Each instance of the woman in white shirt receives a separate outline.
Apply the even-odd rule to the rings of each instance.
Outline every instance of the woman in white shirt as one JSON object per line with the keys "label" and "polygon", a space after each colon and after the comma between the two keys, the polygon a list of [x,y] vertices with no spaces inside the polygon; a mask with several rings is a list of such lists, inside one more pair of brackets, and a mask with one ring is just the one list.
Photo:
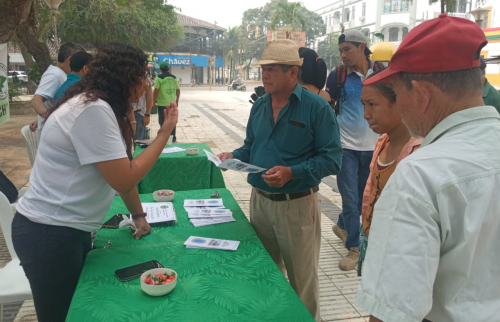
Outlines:
{"label": "woman in white shirt", "polygon": [[150,232],[151,228],[145,218],[136,186],[152,167],[159,156],[177,122],[178,112],[176,104],[171,104],[165,112],[165,121],[156,138],[144,152],[130,162],[126,154],[131,148],[133,134],[130,122],[127,117],[133,103],[137,103],[144,92],[144,85],[147,75],[147,56],[138,48],[120,44],[109,44],[100,48],[91,63],[89,71],[80,82],[69,88],[47,119],[30,179],[30,186],[24,197],[19,201],[12,226],[12,235],[14,246],[30,284],[39,321],[64,321],[87,253],[91,248],[91,232],[99,229],[117,191],[132,215],[138,231],[132,235],[137,239]]}

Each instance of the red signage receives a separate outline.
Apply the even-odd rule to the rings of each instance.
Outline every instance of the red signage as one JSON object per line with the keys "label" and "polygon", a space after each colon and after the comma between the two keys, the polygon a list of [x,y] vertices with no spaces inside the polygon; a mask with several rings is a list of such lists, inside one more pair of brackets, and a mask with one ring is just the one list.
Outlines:
{"label": "red signage", "polygon": [[[302,31],[291,31],[290,34],[290,40],[296,42],[299,47],[305,47],[306,33]],[[282,39],[286,39],[286,35],[285,31],[279,30],[278,29],[274,31],[268,30],[267,33],[267,40],[268,42],[273,40]]]}

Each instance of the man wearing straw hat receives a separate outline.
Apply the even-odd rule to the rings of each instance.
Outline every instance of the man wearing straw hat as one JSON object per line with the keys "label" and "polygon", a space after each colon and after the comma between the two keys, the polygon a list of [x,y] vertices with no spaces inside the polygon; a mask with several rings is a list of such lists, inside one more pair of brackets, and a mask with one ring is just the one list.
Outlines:
{"label": "man wearing straw hat", "polygon": [[487,322],[500,320],[500,262],[498,237],[500,233],[500,116],[493,106],[484,106],[480,67],[480,51],[487,42],[484,33],[477,24],[468,20],[442,14],[437,18],[426,21],[412,29],[405,38],[392,58],[388,68],[365,81],[364,86],[380,81],[390,81],[397,95],[397,109],[413,136],[425,137],[419,149],[399,163],[375,206],[363,276],[357,295],[357,305],[371,314],[370,322],[419,322],[425,319],[442,322]]}
{"label": "man wearing straw hat", "polygon": [[322,177],[338,173],[341,166],[342,152],[339,129],[334,113],[325,99],[301,87],[297,82],[300,77],[302,61],[298,53],[298,46],[291,40],[276,40],[268,43],[259,62],[255,62],[262,67],[263,84],[267,93],[255,102],[250,113],[244,145],[231,153],[223,153],[218,156],[223,160],[233,158],[267,169],[265,173],[249,174],[248,181],[253,187],[250,205],[250,217],[251,223],[264,246],[283,273],[287,272],[290,283],[312,315],[319,321],[319,294],[318,269],[321,235],[321,212],[318,192]]}

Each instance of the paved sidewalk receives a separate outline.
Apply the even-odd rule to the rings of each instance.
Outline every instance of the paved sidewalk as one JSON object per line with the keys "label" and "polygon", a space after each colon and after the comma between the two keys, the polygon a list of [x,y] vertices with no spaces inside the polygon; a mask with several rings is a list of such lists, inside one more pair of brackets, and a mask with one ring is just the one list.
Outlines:
{"label": "paved sidewalk", "polygon": [[[229,92],[223,88],[212,88],[212,93],[205,87],[196,88],[181,87],[180,116],[177,128],[177,142],[206,142],[215,153],[230,151],[241,146],[245,137],[246,126],[251,107],[249,101],[251,92]],[[341,205],[340,195],[331,189],[337,190],[335,177],[329,177],[324,179],[319,191],[322,204],[322,245],[320,259],[320,269],[319,276],[320,280],[321,312],[322,321],[363,322],[368,321],[367,313],[355,306],[355,298],[359,281],[356,271],[345,272],[338,269],[338,262],[342,256],[346,255],[347,251],[340,241],[333,233],[331,229],[332,224],[337,220]],[[224,175],[227,187],[233,194],[246,215],[249,215],[250,187],[247,183],[245,175],[237,172],[227,171]],[[36,321],[32,301],[26,301],[14,321]],[[152,115],[152,137],[156,133],[159,127],[156,115]],[[0,251],[0,266],[5,259],[2,255],[3,247]],[[6,147],[0,146],[2,150]]]}

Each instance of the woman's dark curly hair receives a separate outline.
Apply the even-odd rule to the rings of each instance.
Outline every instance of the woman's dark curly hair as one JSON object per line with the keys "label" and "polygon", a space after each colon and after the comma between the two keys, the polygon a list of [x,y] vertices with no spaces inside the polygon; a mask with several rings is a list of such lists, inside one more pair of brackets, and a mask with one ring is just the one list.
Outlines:
{"label": "woman's dark curly hair", "polygon": [[112,43],[100,47],[90,62],[88,73],[78,82],[74,85],[68,88],[64,95],[58,102],[55,108],[50,111],[50,115],[66,101],[84,92],[85,102],[91,102],[101,99],[108,103],[111,107],[116,117],[124,140],[127,146],[127,154],[131,151],[133,132],[130,122],[127,117],[127,113],[131,107],[130,101],[131,91],[144,80],[147,75],[147,56],[141,49],[131,46],[118,43]]}

